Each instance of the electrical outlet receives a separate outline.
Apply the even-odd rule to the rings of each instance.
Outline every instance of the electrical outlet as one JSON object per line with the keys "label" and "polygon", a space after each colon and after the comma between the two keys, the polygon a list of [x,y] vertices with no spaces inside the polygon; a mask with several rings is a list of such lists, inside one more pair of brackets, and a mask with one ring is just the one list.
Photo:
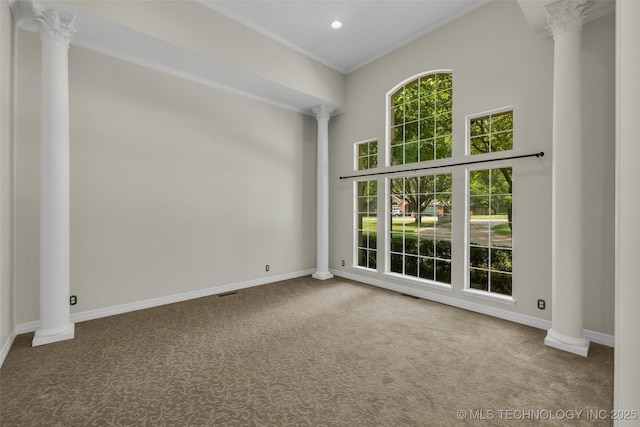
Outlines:
{"label": "electrical outlet", "polygon": [[344,268],[345,264],[345,260],[342,260],[341,264]]}
{"label": "electrical outlet", "polygon": [[268,265],[265,266],[265,271],[269,272],[270,270],[270,266]]}
{"label": "electrical outlet", "polygon": [[538,299],[537,303],[537,307],[542,310],[544,310],[546,308],[546,304],[545,300],[541,299]]}
{"label": "electrical outlet", "polygon": [[76,305],[77,303],[77,297],[76,295],[72,295],[71,297],[70,295],[70,305]]}

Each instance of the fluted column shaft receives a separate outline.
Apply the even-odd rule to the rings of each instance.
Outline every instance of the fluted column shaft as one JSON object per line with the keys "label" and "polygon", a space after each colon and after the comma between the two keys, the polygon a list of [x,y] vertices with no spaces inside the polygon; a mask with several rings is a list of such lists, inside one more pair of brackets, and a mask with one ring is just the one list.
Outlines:
{"label": "fluted column shaft", "polygon": [[317,279],[324,280],[334,277],[329,271],[329,184],[328,177],[329,173],[328,156],[328,126],[329,120],[333,111],[332,107],[325,105],[321,105],[313,108],[313,112],[317,120],[318,129],[317,142],[317,263],[316,270],[312,277]]}
{"label": "fluted column shaft", "polygon": [[75,31],[74,17],[61,17],[56,11],[34,4],[33,12],[39,25],[42,45],[41,84],[41,167],[40,190],[40,328],[36,331],[33,341],[34,346],[70,339],[74,337],[74,325],[70,319],[69,299],[70,293],[70,182],[69,159],[69,111],[68,54],[69,42]]}
{"label": "fluted column shaft", "polygon": [[552,325],[544,341],[547,345],[584,356],[588,354],[589,342],[583,335],[583,277],[582,236],[583,230],[582,207],[582,184],[581,162],[582,144],[581,93],[581,41],[582,25],[587,4],[586,0],[562,0],[546,6],[548,25],[554,39],[553,131],[552,204]]}

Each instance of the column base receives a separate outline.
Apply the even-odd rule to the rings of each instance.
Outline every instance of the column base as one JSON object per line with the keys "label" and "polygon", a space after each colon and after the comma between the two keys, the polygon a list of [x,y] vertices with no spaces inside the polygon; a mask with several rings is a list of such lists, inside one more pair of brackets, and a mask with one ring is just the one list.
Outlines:
{"label": "column base", "polygon": [[334,275],[327,271],[328,272],[324,272],[316,271],[313,275],[312,273],[312,277],[319,280],[325,280],[330,279],[334,277]]}
{"label": "column base", "polygon": [[590,345],[590,341],[584,337],[580,338],[574,338],[565,336],[557,333],[551,329],[549,329],[546,338],[545,336],[544,344],[551,347],[585,357],[587,357]]}
{"label": "column base", "polygon": [[66,340],[73,339],[75,332],[75,324],[70,322],[68,324],[62,327],[57,328],[45,329],[38,329],[35,333],[32,343],[33,347]]}

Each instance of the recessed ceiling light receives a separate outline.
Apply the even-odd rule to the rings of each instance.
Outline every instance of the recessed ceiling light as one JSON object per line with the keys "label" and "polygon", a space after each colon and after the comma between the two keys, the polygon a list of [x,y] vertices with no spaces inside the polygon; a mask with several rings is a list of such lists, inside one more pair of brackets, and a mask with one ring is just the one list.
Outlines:
{"label": "recessed ceiling light", "polygon": [[342,27],[342,22],[338,20],[336,20],[331,23],[331,27],[334,29],[338,29]]}

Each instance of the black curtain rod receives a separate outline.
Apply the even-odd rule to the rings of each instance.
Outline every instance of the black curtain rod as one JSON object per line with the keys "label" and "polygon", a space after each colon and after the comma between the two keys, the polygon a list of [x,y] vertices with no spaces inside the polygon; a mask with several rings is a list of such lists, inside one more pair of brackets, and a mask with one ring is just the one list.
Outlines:
{"label": "black curtain rod", "polygon": [[378,172],[358,175],[342,176],[338,179],[344,179],[365,177],[392,174],[397,174],[407,172],[412,172],[424,170],[434,169],[458,166],[491,162],[524,158],[533,157],[539,158],[544,156],[544,152],[542,151],[537,153],[513,156],[509,157],[463,162],[451,164],[416,168],[401,170]]}

